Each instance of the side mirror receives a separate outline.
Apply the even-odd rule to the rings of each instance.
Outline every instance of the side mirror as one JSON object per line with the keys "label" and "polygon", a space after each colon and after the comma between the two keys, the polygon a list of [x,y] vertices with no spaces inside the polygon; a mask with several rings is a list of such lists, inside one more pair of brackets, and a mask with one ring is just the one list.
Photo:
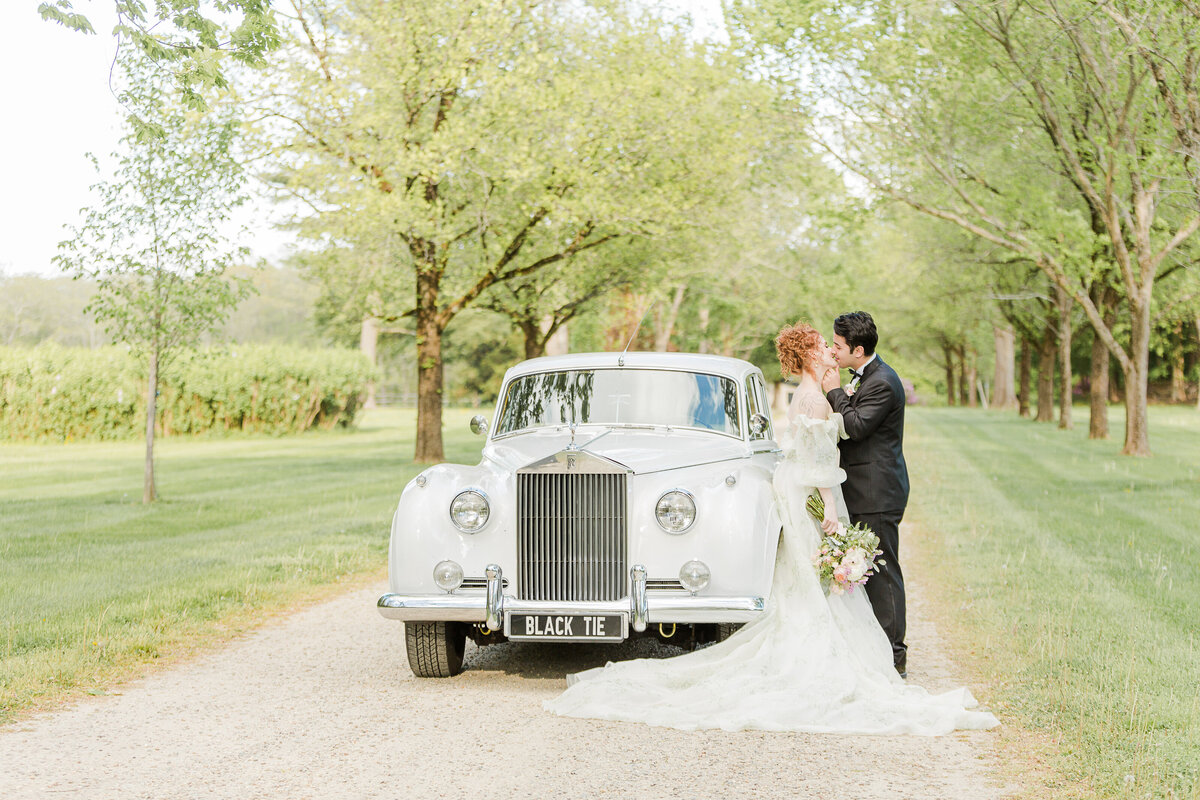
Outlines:
{"label": "side mirror", "polygon": [[760,413],[755,413],[750,417],[749,426],[751,433],[757,437],[763,434],[769,429],[769,421],[766,416]]}
{"label": "side mirror", "polygon": [[488,428],[488,421],[481,415],[474,415],[470,421],[470,429],[473,434],[480,435],[486,435]]}

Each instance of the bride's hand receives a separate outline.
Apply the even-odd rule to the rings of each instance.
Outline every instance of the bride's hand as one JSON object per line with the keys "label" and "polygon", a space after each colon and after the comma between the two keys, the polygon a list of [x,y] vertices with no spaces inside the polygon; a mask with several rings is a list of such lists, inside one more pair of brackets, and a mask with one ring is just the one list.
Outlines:
{"label": "bride's hand", "polygon": [[838,368],[830,368],[825,371],[821,378],[822,389],[826,394],[832,390],[840,387],[840,378]]}
{"label": "bride's hand", "polygon": [[827,503],[824,518],[821,522],[821,527],[824,533],[828,535],[836,532],[838,525],[838,521],[836,511]]}

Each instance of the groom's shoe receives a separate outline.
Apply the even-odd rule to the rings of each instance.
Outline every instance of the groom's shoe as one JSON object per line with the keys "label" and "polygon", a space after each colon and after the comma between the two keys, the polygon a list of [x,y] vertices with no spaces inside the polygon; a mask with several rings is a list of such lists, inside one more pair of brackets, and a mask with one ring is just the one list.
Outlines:
{"label": "groom's shoe", "polygon": [[901,659],[895,662],[895,668],[899,675],[903,679],[907,679],[906,658],[902,657]]}

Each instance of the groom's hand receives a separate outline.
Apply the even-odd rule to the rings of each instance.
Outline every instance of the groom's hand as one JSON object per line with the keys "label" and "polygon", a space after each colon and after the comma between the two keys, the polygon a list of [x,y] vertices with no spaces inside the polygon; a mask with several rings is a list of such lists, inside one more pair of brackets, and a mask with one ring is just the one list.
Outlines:
{"label": "groom's hand", "polygon": [[840,382],[839,371],[836,369],[828,369],[824,374],[822,378],[822,389],[827,394],[832,390],[840,387]]}

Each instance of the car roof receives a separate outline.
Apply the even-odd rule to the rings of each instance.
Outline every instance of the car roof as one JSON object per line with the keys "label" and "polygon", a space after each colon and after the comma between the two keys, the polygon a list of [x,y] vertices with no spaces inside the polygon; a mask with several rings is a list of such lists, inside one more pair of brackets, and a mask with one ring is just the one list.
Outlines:
{"label": "car roof", "polygon": [[610,352],[606,353],[575,353],[557,356],[540,357],[524,361],[506,370],[505,381],[521,375],[570,369],[625,368],[655,368],[672,369],[729,376],[740,380],[747,374],[761,372],[758,367],[741,359],[717,355],[669,352]]}

